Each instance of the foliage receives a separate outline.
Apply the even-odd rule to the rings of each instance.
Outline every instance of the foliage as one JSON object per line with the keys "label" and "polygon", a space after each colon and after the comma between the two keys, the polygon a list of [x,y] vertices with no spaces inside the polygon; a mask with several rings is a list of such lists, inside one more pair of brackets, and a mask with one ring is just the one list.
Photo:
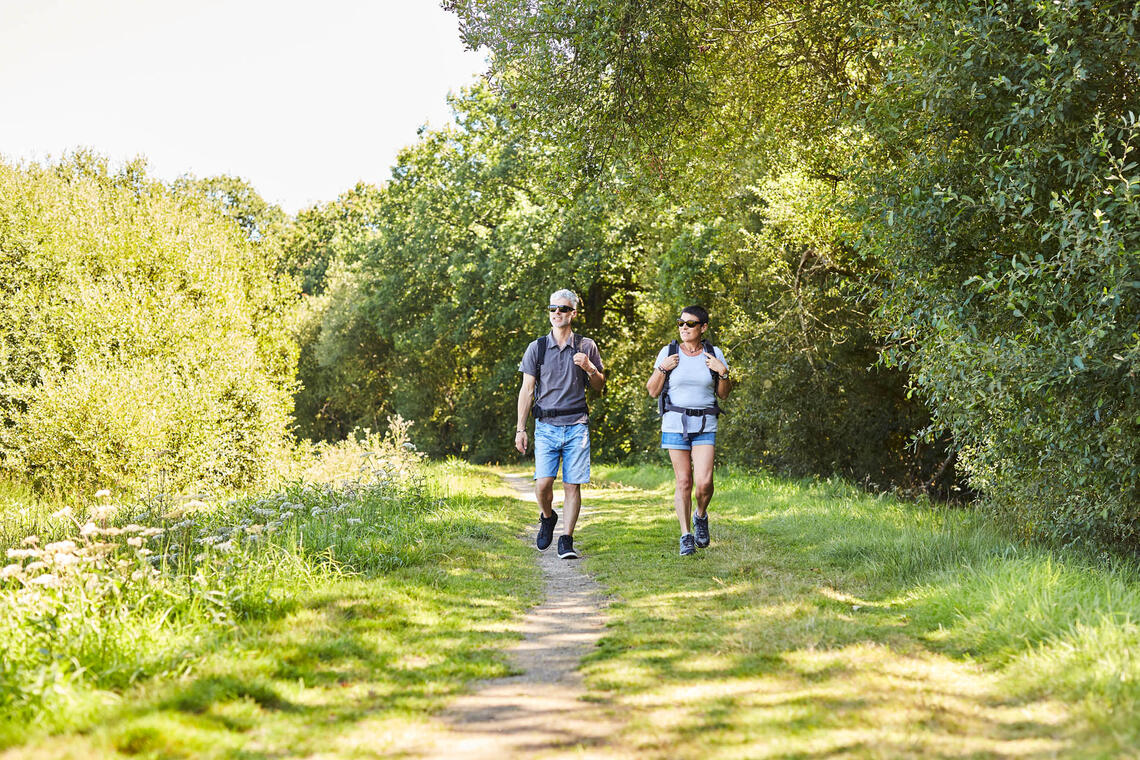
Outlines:
{"label": "foliage", "polygon": [[183,483],[232,486],[253,484],[266,477],[268,454],[281,445],[288,421],[295,350],[289,331],[289,283],[274,276],[270,247],[255,246],[197,191],[175,192],[149,179],[140,163],[113,172],[101,158],[83,152],[52,166],[0,164],[0,464],[8,473],[31,476],[42,488],[138,487],[148,475],[162,468]]}
{"label": "foliage", "polygon": [[1095,536],[1140,548],[1140,392],[1136,376],[1140,353],[1140,177],[1136,156],[1140,145],[1140,42],[1136,4],[1121,2],[1022,2],[905,3],[882,21],[894,40],[882,53],[889,76],[866,98],[862,121],[871,139],[857,183],[857,210],[868,222],[863,250],[891,262],[881,278],[867,285],[883,291],[882,317],[893,332],[889,361],[909,367],[915,389],[930,402],[936,425],[952,431],[974,485],[1028,532],[1045,532],[1065,541]]}
{"label": "foliage", "polygon": [[[511,112],[484,87],[476,86],[452,100],[457,121],[444,129],[424,132],[418,143],[401,152],[390,183],[383,189],[375,235],[329,268],[324,308],[313,312],[313,354],[322,371],[341,380],[321,385],[326,395],[309,405],[321,408],[323,436],[334,437],[355,426],[367,426],[392,411],[418,420],[417,442],[432,454],[452,453],[484,461],[510,455],[512,421],[518,389],[517,365],[528,342],[549,329],[542,307],[550,291],[569,286],[583,297],[578,331],[598,341],[605,363],[622,373],[623,347],[637,336],[637,295],[641,288],[638,226],[611,200],[597,194],[562,200],[538,194],[533,171],[548,145],[517,132]],[[600,446],[629,451],[644,413],[630,415],[635,396],[618,391],[593,402]]]}
{"label": "foliage", "polygon": [[[777,327],[739,336],[742,345],[763,345],[748,358],[776,371],[771,390],[746,381],[743,420],[774,463],[819,467],[829,461],[858,477],[884,478],[929,487],[959,459],[974,486],[1029,533],[1047,533],[1066,541],[1088,536],[1136,546],[1138,492],[1136,362],[1138,338],[1136,161],[1137,13],[1133,3],[1084,0],[982,2],[668,2],[649,5],[612,0],[565,3],[490,0],[452,3],[469,43],[492,48],[496,84],[533,122],[554,132],[577,171],[605,180],[612,165],[634,177],[629,186],[666,188],[679,205],[701,209],[691,220],[750,231],[738,248],[755,268],[745,294],[762,293],[778,309],[739,309],[748,299],[726,287],[726,309]],[[705,262],[691,261],[681,272],[746,272],[722,252]],[[767,227],[757,236],[731,207],[749,194]],[[807,187],[795,215],[794,187]],[[877,352],[881,366],[859,378]],[[883,452],[878,462],[866,459],[867,448]],[[875,446],[847,446],[862,437]]]}
{"label": "foliage", "polygon": [[840,473],[877,487],[895,486],[946,493],[957,485],[944,440],[911,442],[929,422],[926,408],[906,394],[906,373],[876,365],[879,344],[871,314],[876,301],[861,286],[876,273],[876,262],[853,249],[859,223],[840,208],[853,131],[840,121],[846,99],[876,77],[875,38],[856,31],[874,13],[872,3],[722,2],[639,4],[608,0],[574,4],[503,2],[453,3],[470,45],[487,45],[495,52],[493,73],[506,98],[540,128],[555,134],[563,172],[591,177],[652,219],[644,265],[657,272],[654,298],[665,307],[645,329],[661,342],[674,336],[656,325],[667,324],[673,310],[698,301],[712,308],[715,339],[724,344],[741,385],[735,393],[724,429],[723,455],[793,473]]}

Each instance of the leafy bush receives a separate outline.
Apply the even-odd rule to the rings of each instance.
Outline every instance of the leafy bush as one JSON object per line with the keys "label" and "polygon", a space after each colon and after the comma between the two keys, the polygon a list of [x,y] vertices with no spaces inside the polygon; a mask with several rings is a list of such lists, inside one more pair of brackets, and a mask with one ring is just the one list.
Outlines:
{"label": "leafy bush", "polygon": [[893,42],[882,53],[888,75],[865,102],[863,124],[874,139],[855,187],[859,212],[869,220],[864,250],[891,263],[880,283],[886,294],[882,314],[895,342],[888,359],[910,369],[915,387],[930,403],[936,425],[952,431],[973,484],[1027,533],[1046,533],[1064,541],[1094,537],[1140,549],[1140,390],[1136,375],[1140,360],[1140,122],[1140,10],[1132,2],[959,2],[906,2],[883,20]]}
{"label": "leafy bush", "polygon": [[274,247],[255,243],[197,192],[179,193],[147,178],[143,167],[134,163],[112,172],[101,158],[79,154],[52,166],[0,164],[0,420],[0,466],[12,474],[29,475],[42,487],[68,490],[109,486],[135,487],[160,467],[181,483],[201,483],[207,487],[251,485],[265,480],[270,454],[283,443],[289,420],[296,349],[289,333],[290,282],[274,275]]}

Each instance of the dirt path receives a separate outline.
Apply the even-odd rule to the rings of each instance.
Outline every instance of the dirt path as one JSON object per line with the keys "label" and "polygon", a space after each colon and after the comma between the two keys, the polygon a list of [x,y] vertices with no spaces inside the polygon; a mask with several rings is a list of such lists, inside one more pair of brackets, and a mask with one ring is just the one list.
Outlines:
{"label": "dirt path", "polygon": [[[538,556],[544,579],[545,601],[526,615],[519,627],[526,637],[508,653],[520,675],[483,682],[472,693],[456,700],[440,717],[441,727],[420,757],[433,759],[500,760],[507,758],[614,758],[619,756],[606,747],[606,738],[615,732],[618,724],[603,705],[583,701],[584,690],[577,670],[581,657],[593,648],[603,632],[605,621],[605,600],[598,585],[582,571],[578,560],[559,560],[553,546]],[[508,483],[518,491],[521,499],[535,501],[529,477],[507,476]],[[582,516],[588,518],[589,508],[583,505]]]}

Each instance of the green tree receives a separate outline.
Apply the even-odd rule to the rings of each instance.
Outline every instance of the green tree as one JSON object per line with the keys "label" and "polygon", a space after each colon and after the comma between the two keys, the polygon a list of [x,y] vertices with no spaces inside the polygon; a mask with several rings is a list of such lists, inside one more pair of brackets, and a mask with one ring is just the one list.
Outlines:
{"label": "green tree", "polygon": [[604,0],[575,3],[501,1],[453,3],[468,43],[492,48],[495,78],[506,98],[539,130],[550,131],[562,149],[562,172],[619,193],[653,220],[646,267],[655,270],[655,300],[671,311],[700,300],[719,317],[718,339],[727,345],[743,378],[725,432],[728,454],[796,473],[841,473],[878,486],[949,487],[954,481],[943,438],[912,446],[912,438],[930,422],[920,401],[907,397],[905,372],[878,366],[873,297],[863,287],[881,264],[855,251],[859,222],[842,207],[850,160],[859,138],[849,119],[848,103],[878,78],[877,37],[862,32],[880,5],[866,2],[667,2],[651,4]]}

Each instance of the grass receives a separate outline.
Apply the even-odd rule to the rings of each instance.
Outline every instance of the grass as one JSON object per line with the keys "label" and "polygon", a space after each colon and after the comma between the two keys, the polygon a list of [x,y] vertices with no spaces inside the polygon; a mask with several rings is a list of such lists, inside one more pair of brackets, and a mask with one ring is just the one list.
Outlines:
{"label": "grass", "polygon": [[[331,525],[356,513],[348,510],[329,520],[326,513],[298,525],[305,540],[280,556],[299,565],[308,575],[259,563],[244,580],[259,575],[263,592],[282,594],[282,603],[268,605],[252,615],[232,615],[215,625],[204,625],[184,611],[186,625],[169,626],[181,638],[154,642],[165,665],[113,686],[79,678],[49,710],[33,711],[31,720],[6,722],[0,737],[9,748],[3,757],[133,757],[196,758],[340,755],[356,757],[386,757],[401,731],[415,725],[475,679],[505,675],[509,671],[501,651],[518,637],[509,624],[539,597],[539,580],[531,550],[515,538],[531,515],[518,501],[502,498],[498,479],[457,462],[426,465],[420,485],[427,509],[402,500],[404,528],[389,527],[383,513],[372,511],[379,530],[365,531],[365,525],[337,534]],[[287,502],[304,498],[327,507],[330,491],[308,489],[308,495],[285,494]],[[403,543],[399,552],[389,551],[394,540]]]}
{"label": "grass", "polygon": [[1108,568],[1012,542],[970,512],[867,495],[841,483],[800,483],[720,470],[712,508],[713,546],[692,558],[677,557],[671,476],[664,468],[603,468],[603,487],[587,493],[584,501],[593,511],[577,531],[590,569],[614,596],[610,632],[584,668],[595,698],[609,702],[629,720],[621,741],[636,756],[669,758],[856,757],[1133,757],[1140,742],[1140,627],[1140,579],[1131,567]]}
{"label": "grass", "polygon": [[[602,703],[624,727],[611,738],[614,753],[641,758],[1133,758],[1140,743],[1140,578],[1131,566],[1108,567],[1011,541],[972,512],[864,494],[840,482],[792,482],[729,470],[719,471],[712,513],[713,546],[690,558],[678,558],[670,473],[661,467],[601,468],[602,483],[586,491],[576,542],[611,599],[608,631],[583,666],[589,700]],[[182,577],[205,583],[190,607],[143,603],[126,610],[113,638],[121,654],[83,654],[101,673],[72,669],[53,682],[45,660],[42,678],[60,693],[30,719],[3,724],[4,758],[144,757],[149,758],[408,757],[433,713],[477,679],[506,675],[503,650],[516,640],[516,620],[541,594],[533,548],[516,537],[530,529],[534,508],[515,498],[492,471],[452,462],[423,465],[410,490],[368,496],[347,480],[334,488],[293,487],[206,515],[201,531],[219,530],[257,509],[302,505],[275,536],[276,554],[237,543],[243,562],[203,560]]]}

